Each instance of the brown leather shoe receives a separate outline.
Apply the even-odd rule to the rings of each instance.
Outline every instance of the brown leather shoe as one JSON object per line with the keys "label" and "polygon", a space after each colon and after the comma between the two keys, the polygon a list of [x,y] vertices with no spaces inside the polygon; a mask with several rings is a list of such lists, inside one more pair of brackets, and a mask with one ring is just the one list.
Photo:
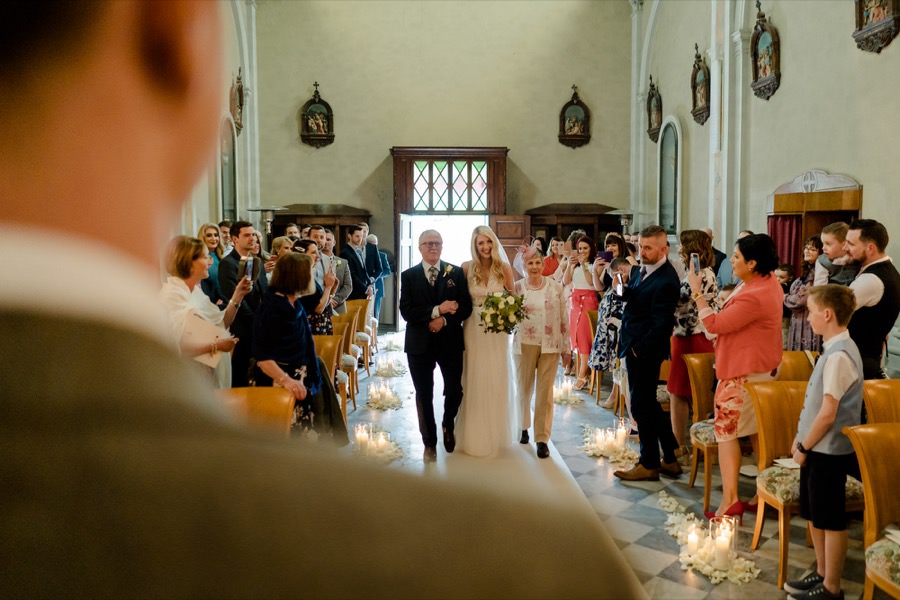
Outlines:
{"label": "brown leather shoe", "polygon": [[435,462],[437,457],[436,448],[432,446],[426,446],[424,450],[423,457],[423,461],[426,463],[431,463]]}
{"label": "brown leather shoe", "polygon": [[629,470],[618,470],[614,472],[614,475],[620,479],[627,481],[659,481],[659,471],[656,469],[649,469],[638,463],[635,467]]}
{"label": "brown leather shoe", "polygon": [[670,463],[662,462],[659,469],[659,473],[662,475],[673,478],[677,478],[683,473],[682,469],[680,465],[677,460]]}

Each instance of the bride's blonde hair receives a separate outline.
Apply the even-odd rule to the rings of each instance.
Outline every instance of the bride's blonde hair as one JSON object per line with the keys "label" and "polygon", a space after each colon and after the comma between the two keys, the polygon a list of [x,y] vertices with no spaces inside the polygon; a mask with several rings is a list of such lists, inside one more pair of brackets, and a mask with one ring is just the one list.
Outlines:
{"label": "bride's blonde hair", "polygon": [[[486,285],[492,275],[501,281],[504,280],[503,263],[500,253],[502,251],[501,244],[494,231],[488,226],[482,225],[476,227],[473,231],[471,240],[472,274],[473,280],[477,283]],[[491,256],[491,264],[488,273],[481,273],[482,269],[476,243],[478,236],[483,236],[488,238],[492,243]]]}

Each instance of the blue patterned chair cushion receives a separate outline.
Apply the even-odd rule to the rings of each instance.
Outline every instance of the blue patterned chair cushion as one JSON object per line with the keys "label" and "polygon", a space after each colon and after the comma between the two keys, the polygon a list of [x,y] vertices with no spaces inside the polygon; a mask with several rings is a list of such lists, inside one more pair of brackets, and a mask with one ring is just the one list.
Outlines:
{"label": "blue patterned chair cushion", "polygon": [[[765,490],[786,504],[799,502],[799,490],[800,470],[788,468],[778,465],[773,465],[760,473],[757,477],[757,487]],[[846,486],[846,495],[847,501],[860,501],[863,497],[862,484],[855,478],[848,476]]]}
{"label": "blue patterned chair cushion", "polygon": [[698,442],[707,445],[715,444],[716,442],[714,431],[713,419],[711,419],[693,424],[690,428],[690,435],[692,442]]}
{"label": "blue patterned chair cushion", "polygon": [[886,538],[881,538],[868,547],[865,552],[865,556],[866,568],[871,570],[877,573],[887,580],[891,581],[896,585],[900,586],[900,545]]}

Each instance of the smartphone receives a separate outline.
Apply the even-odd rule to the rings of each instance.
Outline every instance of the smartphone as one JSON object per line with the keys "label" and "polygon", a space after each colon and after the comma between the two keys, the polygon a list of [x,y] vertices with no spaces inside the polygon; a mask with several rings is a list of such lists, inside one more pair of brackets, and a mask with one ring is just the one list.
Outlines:
{"label": "smartphone", "polygon": [[613,259],[613,253],[610,251],[598,251],[597,254],[597,258],[599,258],[603,259],[607,263],[612,261]]}
{"label": "smartphone", "polygon": [[248,257],[244,260],[243,267],[243,271],[242,275],[247,278],[253,280],[253,273],[254,257]]}
{"label": "smartphone", "polygon": [[619,296],[623,296],[624,288],[622,274],[617,271],[614,276],[614,293]]}
{"label": "smartphone", "polygon": [[700,270],[700,266],[699,255],[696,253],[691,253],[690,258],[692,272],[699,274]]}

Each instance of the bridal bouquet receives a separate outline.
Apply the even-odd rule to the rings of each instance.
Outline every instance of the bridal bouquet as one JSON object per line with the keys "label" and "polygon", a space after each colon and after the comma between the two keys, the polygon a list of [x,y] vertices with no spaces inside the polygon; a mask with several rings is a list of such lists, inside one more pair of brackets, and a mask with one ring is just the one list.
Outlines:
{"label": "bridal bouquet", "polygon": [[521,322],[527,318],[524,307],[524,296],[512,294],[505,290],[500,292],[495,292],[487,295],[482,306],[480,325],[488,332],[503,333],[512,333]]}

